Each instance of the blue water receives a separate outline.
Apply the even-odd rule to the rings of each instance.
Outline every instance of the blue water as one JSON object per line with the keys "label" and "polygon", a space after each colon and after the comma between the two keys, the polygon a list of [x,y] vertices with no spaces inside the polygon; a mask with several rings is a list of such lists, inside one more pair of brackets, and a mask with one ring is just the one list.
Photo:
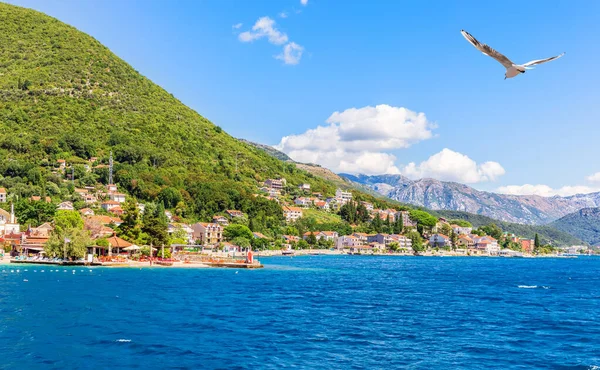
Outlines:
{"label": "blue water", "polygon": [[555,259],[428,258],[402,257],[313,256],[290,258],[263,258],[266,269],[253,271],[226,269],[169,269],[65,268],[56,273],[51,266],[0,266],[0,369],[57,368],[157,368],[272,369],[286,367],[322,369],[379,368],[449,369],[458,368],[500,368],[593,369],[600,364],[600,258]]}

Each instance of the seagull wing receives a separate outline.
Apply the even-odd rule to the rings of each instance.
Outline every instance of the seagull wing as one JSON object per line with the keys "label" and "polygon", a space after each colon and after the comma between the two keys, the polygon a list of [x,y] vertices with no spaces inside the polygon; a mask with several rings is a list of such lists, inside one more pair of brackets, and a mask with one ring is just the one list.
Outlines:
{"label": "seagull wing", "polygon": [[544,59],[536,60],[531,61],[524,64],[525,67],[536,65],[548,62],[559,58],[566,54],[564,52],[559,55]]}
{"label": "seagull wing", "polygon": [[505,56],[495,50],[489,46],[481,43],[470,34],[462,29],[461,33],[465,38],[468,41],[476,48],[484,54],[493,58],[503,65],[506,68],[510,68],[514,63]]}

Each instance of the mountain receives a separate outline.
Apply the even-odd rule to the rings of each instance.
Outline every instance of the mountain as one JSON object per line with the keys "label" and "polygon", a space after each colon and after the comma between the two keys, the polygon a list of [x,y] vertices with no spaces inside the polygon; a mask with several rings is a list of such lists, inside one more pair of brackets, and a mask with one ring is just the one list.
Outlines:
{"label": "mountain", "polygon": [[255,147],[266,152],[268,154],[282,161],[289,161],[293,162],[293,160],[286,154],[276,149],[271,146],[254,142],[243,139],[237,139],[244,143]]}
{"label": "mountain", "polygon": [[533,195],[522,196],[501,194],[476,190],[466,185],[453,182],[447,182],[430,179],[411,180],[401,175],[386,175],[374,176],[341,174],[341,176],[353,181],[367,186],[390,198],[400,202],[424,207],[434,210],[453,210],[488,216],[492,218],[508,222],[528,224],[545,224],[553,221],[569,213],[574,212],[582,208],[600,206],[600,193],[583,194],[567,197],[545,197]]}
{"label": "mountain", "polygon": [[591,245],[600,245],[600,208],[585,208],[565,216],[557,220],[550,224],[553,228],[566,232],[579,238]]}
{"label": "mountain", "polygon": [[[185,198],[188,208],[198,215],[211,212],[227,202],[215,195],[212,202],[201,202],[209,188],[218,188],[224,192],[253,193],[260,182],[268,178],[285,176],[289,184],[310,183],[315,191],[331,194],[336,190],[334,185],[298,169],[230,136],[201,115],[184,105],[172,95],[139,73],[92,37],[51,17],[36,11],[0,3],[0,131],[0,173],[3,187],[24,197],[55,191],[51,182],[61,186],[55,175],[57,160],[61,159],[74,166],[76,178],[84,185],[108,182],[108,169],[97,164],[107,164],[111,151],[115,159],[114,178],[120,189],[140,199],[152,200],[166,188],[174,188]],[[93,156],[98,158],[91,173],[84,170]]]}

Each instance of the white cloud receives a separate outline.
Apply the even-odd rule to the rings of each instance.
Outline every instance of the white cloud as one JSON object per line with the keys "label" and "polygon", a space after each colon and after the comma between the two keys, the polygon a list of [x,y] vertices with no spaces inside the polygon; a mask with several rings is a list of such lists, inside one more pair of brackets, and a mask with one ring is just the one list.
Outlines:
{"label": "white cloud", "polygon": [[242,23],[238,23],[232,26],[233,29],[238,29],[242,27],[243,25]]}
{"label": "white cloud", "polygon": [[454,181],[464,183],[474,183],[490,181],[494,181],[499,177],[505,174],[504,168],[498,162],[486,162],[478,164],[466,155],[445,148],[440,152],[431,156],[430,158],[418,164],[410,163],[401,170],[401,173],[410,178],[416,179],[428,177],[446,181]]}
{"label": "white cloud", "polygon": [[290,65],[294,65],[298,64],[302,56],[304,49],[303,47],[293,42],[290,42],[285,45],[281,54],[275,56],[275,58],[281,60],[286,64]]}
{"label": "white cloud", "polygon": [[411,111],[405,108],[386,105],[379,105],[374,107],[353,108],[340,112],[334,112],[327,120],[327,125],[308,130],[301,134],[283,137],[275,147],[299,162],[307,162],[320,164],[336,172],[361,173],[368,174],[399,173],[400,171],[395,164],[396,157],[392,154],[384,152],[388,150],[406,148],[415,143],[433,137],[432,130],[437,126],[427,120],[425,114]]}
{"label": "white cloud", "polygon": [[591,175],[586,177],[587,181],[591,182],[592,183],[600,183],[600,172],[597,172]]}
{"label": "white cloud", "polygon": [[284,33],[275,28],[275,21],[269,17],[265,16],[258,19],[254,25],[251,31],[246,31],[242,33],[238,36],[239,40],[243,42],[251,42],[262,38],[267,37],[269,42],[276,45],[280,45],[285,44],[288,40],[288,36]]}
{"label": "white cloud", "polygon": [[300,3],[304,6],[306,6],[308,4],[308,0],[300,0]]}
{"label": "white cloud", "polygon": [[558,195],[561,196],[569,196],[577,194],[585,194],[600,191],[600,189],[582,185],[568,186],[564,186],[558,189],[554,189],[547,185],[540,184],[536,185],[528,184],[522,185],[512,185],[500,187],[495,191],[499,193],[514,195],[537,195],[547,197]]}
{"label": "white cloud", "polygon": [[[263,38],[267,38],[270,43],[276,45],[284,45],[281,53],[274,56],[277,59],[281,60],[286,64],[291,65],[295,65],[299,63],[304,51],[303,47],[292,41],[288,42],[289,39],[286,33],[279,31],[276,27],[276,21],[267,16],[258,19],[250,31],[243,32],[238,35],[238,39],[242,42],[251,42]],[[287,13],[283,12],[278,15],[283,18],[287,17]]]}
{"label": "white cloud", "polygon": [[283,11],[284,12],[281,12],[277,15],[281,18],[287,18],[288,16],[287,12]]}

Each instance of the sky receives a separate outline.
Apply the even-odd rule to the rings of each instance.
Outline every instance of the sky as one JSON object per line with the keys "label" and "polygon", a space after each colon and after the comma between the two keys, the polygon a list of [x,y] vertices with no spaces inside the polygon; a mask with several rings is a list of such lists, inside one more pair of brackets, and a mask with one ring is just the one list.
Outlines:
{"label": "sky", "polygon": [[[600,1],[531,1],[518,3],[465,1],[427,1],[415,2],[304,0],[237,1],[231,0],[192,1],[142,0],[12,0],[8,2],[39,10],[90,34],[139,71],[235,137],[272,145],[299,161],[317,163],[338,172],[374,174],[397,173],[413,178],[427,177],[464,183],[479,189],[513,194],[566,195],[600,190],[600,88],[600,75],[597,66],[600,55]],[[567,52],[563,58],[539,66],[515,78],[504,80],[504,67],[469,44],[459,33],[462,28],[519,64]]]}

